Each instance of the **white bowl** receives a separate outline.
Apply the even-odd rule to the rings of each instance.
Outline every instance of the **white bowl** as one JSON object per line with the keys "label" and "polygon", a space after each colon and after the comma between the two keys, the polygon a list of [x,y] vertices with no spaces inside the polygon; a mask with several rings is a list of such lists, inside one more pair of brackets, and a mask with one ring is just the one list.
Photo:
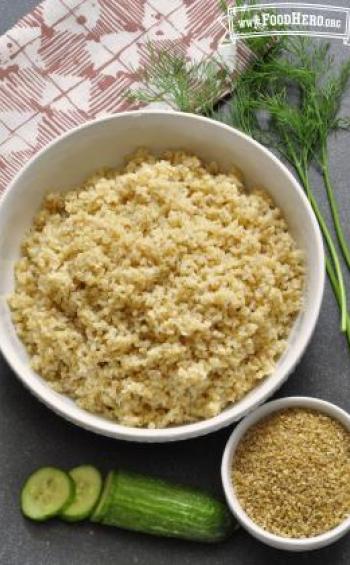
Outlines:
{"label": "white bowl", "polygon": [[284,409],[294,407],[303,407],[318,410],[336,419],[350,432],[350,414],[333,404],[317,398],[305,397],[287,397],[274,401],[268,402],[253,412],[238,424],[229,438],[223,456],[221,470],[222,481],[227,503],[238,522],[253,536],[266,544],[276,548],[291,551],[305,551],[318,549],[335,542],[347,533],[350,529],[350,516],[336,527],[320,535],[307,538],[287,538],[270,533],[256,524],[245,512],[236,496],[231,476],[233,458],[238,445],[249,428],[272,413]]}
{"label": "white bowl", "polygon": [[[51,143],[26,164],[9,187],[0,204],[0,347],[6,359],[22,381],[36,396],[54,411],[82,427],[104,435],[133,441],[160,442],[179,440],[207,434],[225,426],[239,419],[274,393],[288,377],[303,353],[312,335],[319,313],[324,287],[324,252],[319,228],[307,199],[295,178],[273,154],[249,137],[225,125],[198,116],[175,112],[153,111],[125,112],[90,122],[71,131]],[[264,186],[283,211],[298,244],[305,252],[307,264],[305,307],[298,319],[291,334],[287,350],[278,363],[274,372],[243,398],[217,416],[204,421],[163,429],[141,429],[122,426],[81,409],[70,399],[53,391],[40,376],[30,369],[27,353],[16,334],[5,298],[14,289],[14,264],[20,253],[20,243],[48,189],[62,190],[74,186],[101,166],[119,166],[124,158],[139,146],[145,146],[154,151],[179,148],[191,151],[205,159],[217,161],[224,168],[236,163],[242,169],[249,184]]]}

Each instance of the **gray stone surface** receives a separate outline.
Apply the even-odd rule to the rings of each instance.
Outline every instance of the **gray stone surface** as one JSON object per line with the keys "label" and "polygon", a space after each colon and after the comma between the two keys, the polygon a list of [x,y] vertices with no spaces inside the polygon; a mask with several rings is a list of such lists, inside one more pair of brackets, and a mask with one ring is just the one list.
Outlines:
{"label": "gray stone surface", "polygon": [[[91,462],[105,471],[112,467],[122,467],[161,476],[208,489],[221,495],[220,462],[224,446],[231,428],[201,439],[168,445],[135,445],[96,436],[71,425],[52,413],[31,396],[18,381],[4,361],[0,359],[0,565],[94,565],[98,564],[141,565],[173,565],[182,564],[221,565],[231,563],[239,565],[291,565],[307,563],[311,565],[345,565],[350,563],[350,540],[349,536],[328,548],[308,554],[290,554],[271,549],[257,542],[243,531],[239,531],[228,543],[213,546],[154,538],[110,528],[104,528],[88,524],[72,525],[56,522],[43,525],[32,524],[24,520],[19,513],[18,497],[22,482],[33,468],[49,464],[70,467],[83,462]],[[278,395],[309,395],[323,398],[336,403],[346,409],[350,410],[350,353],[344,337],[339,333],[339,315],[328,282],[321,314],[314,337],[302,361]],[[350,183],[349,136],[343,135],[333,142],[331,148],[331,167],[346,233],[350,241]],[[0,0],[0,33],[4,32],[23,14],[36,4],[36,0]],[[328,211],[323,189],[316,172],[313,177],[315,188],[323,210]],[[338,42],[333,45],[337,56],[342,57],[347,54],[347,49]],[[345,104],[350,112],[350,96]]]}

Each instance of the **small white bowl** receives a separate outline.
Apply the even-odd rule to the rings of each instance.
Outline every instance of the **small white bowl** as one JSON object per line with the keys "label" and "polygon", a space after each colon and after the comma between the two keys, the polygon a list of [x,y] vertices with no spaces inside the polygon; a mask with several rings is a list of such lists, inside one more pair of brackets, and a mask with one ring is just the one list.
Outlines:
{"label": "small white bowl", "polygon": [[347,412],[333,404],[317,398],[307,397],[289,397],[269,402],[257,409],[239,423],[230,436],[224,451],[221,468],[222,482],[227,502],[237,521],[253,536],[267,545],[280,549],[297,552],[318,549],[333,543],[350,531],[350,516],[336,527],[322,534],[307,538],[288,538],[276,535],[269,532],[256,524],[243,509],[236,495],[231,477],[233,458],[238,445],[247,431],[258,422],[269,415],[280,410],[293,407],[303,407],[317,410],[324,413],[337,420],[350,432],[350,416]]}
{"label": "small white bowl", "polygon": [[[9,364],[25,385],[42,401],[54,411],[83,428],[108,436],[131,441],[150,442],[165,442],[190,438],[213,432],[239,419],[269,397],[283,384],[302,356],[314,330],[318,317],[323,294],[325,273],[322,237],[310,205],[297,181],[284,165],[269,151],[251,138],[232,128],[206,118],[184,113],[160,111],[138,111],[118,114],[87,123],[67,133],[51,143],[26,164],[9,187],[0,204],[0,347]],[[31,369],[26,351],[15,332],[6,299],[14,287],[14,264],[20,254],[20,244],[45,194],[50,190],[62,190],[79,185],[86,177],[102,167],[120,166],[126,156],[142,145],[155,152],[179,148],[192,152],[209,161],[215,160],[224,170],[235,164],[241,168],[250,186],[264,186],[282,211],[299,246],[304,252],[306,260],[305,305],[289,337],[287,349],[278,362],[274,372],[240,400],[213,418],[189,424],[161,429],[142,429],[123,426],[79,408],[71,399],[52,390],[45,381]]]}

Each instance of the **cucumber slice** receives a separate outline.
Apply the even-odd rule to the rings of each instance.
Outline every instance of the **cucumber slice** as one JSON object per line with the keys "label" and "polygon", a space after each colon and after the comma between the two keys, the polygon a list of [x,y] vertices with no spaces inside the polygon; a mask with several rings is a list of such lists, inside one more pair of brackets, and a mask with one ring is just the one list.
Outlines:
{"label": "cucumber slice", "polygon": [[24,515],[29,518],[36,521],[44,521],[59,514],[64,508],[70,504],[74,497],[75,489],[74,483],[71,477],[63,471],[54,467],[44,467],[37,470],[29,476],[24,485],[21,492],[21,508]]}
{"label": "cucumber slice", "polygon": [[95,467],[88,465],[82,465],[71,470],[69,473],[74,482],[76,487],[75,496],[71,504],[60,513],[60,517],[67,521],[73,522],[82,520],[89,517],[94,509],[99,498],[102,488],[102,478],[100,473]]}

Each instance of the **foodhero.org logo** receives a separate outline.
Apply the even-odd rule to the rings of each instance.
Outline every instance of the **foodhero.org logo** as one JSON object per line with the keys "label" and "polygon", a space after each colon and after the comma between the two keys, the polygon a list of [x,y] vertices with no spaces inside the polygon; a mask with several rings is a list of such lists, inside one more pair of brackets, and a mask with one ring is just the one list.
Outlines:
{"label": "foodhero.org logo", "polygon": [[240,37],[248,38],[253,37],[288,35],[310,36],[342,39],[345,45],[350,45],[350,8],[336,7],[324,5],[300,3],[296,4],[290,3],[261,4],[238,6],[232,6],[228,8],[227,15],[219,19],[224,27],[230,40],[234,42]]}

